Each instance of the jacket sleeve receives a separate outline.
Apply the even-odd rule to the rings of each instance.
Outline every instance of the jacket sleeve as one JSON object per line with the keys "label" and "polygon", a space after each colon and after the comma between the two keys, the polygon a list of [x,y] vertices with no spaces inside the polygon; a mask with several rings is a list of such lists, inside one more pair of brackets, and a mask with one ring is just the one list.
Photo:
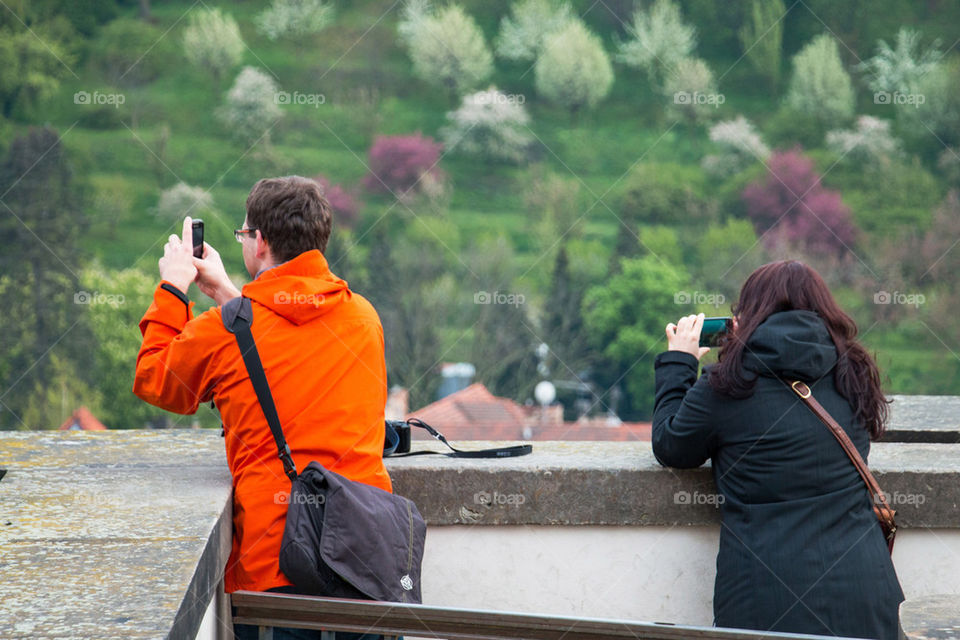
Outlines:
{"label": "jacket sleeve", "polygon": [[668,351],[658,355],[655,361],[655,405],[652,430],[652,443],[654,455],[662,465],[680,468],[696,468],[710,458],[716,446],[715,411],[710,402],[711,389],[705,376],[697,380],[698,360],[691,354],[675,351]]}
{"label": "jacket sleeve", "polygon": [[215,316],[209,312],[193,318],[193,305],[185,294],[165,280],[155,289],[153,301],[139,324],[143,340],[137,358],[133,393],[144,401],[174,413],[193,414],[201,403],[211,400],[213,396],[212,363],[216,360],[212,356],[216,335],[209,327]]}

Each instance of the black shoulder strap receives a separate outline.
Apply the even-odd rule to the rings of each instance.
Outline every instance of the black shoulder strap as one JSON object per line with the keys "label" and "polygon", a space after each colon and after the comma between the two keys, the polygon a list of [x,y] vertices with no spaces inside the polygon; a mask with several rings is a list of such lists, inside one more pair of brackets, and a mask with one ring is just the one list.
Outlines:
{"label": "black shoulder strap", "polygon": [[[454,448],[440,432],[418,418],[412,418],[405,421],[409,425],[425,429],[428,433],[451,449],[451,453],[442,454],[450,457],[463,458],[501,458],[522,456],[532,453],[532,445],[528,444],[486,449],[473,451],[464,451]],[[405,457],[417,455],[440,454],[440,452],[430,451],[420,451],[401,454],[395,454],[390,457]]]}
{"label": "black shoulder strap", "polygon": [[221,310],[223,323],[226,329],[235,335],[245,365],[262,409],[278,448],[278,455],[283,463],[285,473],[293,482],[297,477],[297,470],[289,447],[283,434],[275,404],[270,389],[251,331],[253,317],[251,299],[241,296],[224,303]]}

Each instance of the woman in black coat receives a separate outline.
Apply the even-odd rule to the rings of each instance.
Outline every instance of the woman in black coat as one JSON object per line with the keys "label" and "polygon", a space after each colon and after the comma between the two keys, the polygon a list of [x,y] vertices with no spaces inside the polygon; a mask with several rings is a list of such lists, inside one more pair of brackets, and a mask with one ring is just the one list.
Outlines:
{"label": "woman in black coat", "polygon": [[857,331],[852,319],[839,308],[819,274],[801,262],[785,261],[764,265],[748,278],[733,309],[734,325],[720,344],[719,361],[697,379],[698,359],[709,350],[698,345],[704,315],[686,317],[666,326],[669,349],[655,358],[656,394],[652,443],[658,462],[671,467],[694,468],[711,459],[716,486],[724,499],[714,598],[714,624],[723,627],[888,639],[898,638],[898,610],[903,594],[862,478],[831,432],[784,382],[799,379],[809,384],[814,396],[844,429],[866,461],[871,440],[881,437],[888,412],[876,365],[855,338]]}

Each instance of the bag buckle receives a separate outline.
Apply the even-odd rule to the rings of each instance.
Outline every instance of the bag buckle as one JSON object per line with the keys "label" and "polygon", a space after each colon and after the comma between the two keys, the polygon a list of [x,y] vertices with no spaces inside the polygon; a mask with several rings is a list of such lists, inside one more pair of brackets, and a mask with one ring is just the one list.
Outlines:
{"label": "bag buckle", "polygon": [[796,380],[791,383],[791,387],[801,398],[806,399],[811,396],[811,391],[809,387],[803,381]]}

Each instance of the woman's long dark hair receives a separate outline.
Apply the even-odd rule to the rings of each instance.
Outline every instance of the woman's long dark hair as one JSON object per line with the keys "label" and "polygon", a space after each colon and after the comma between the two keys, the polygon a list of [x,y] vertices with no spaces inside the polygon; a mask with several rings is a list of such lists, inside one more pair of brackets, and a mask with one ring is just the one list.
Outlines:
{"label": "woman's long dark hair", "polygon": [[834,373],[835,386],[853,408],[856,420],[860,420],[874,441],[883,435],[889,411],[888,402],[882,391],[878,366],[856,338],[858,331],[854,322],[837,304],[824,281],[816,271],[800,261],[786,260],[766,264],[751,274],[746,281],[732,310],[738,321],[737,329],[731,329],[720,345],[719,363],[710,369],[709,381],[713,389],[732,397],[744,397],[752,395],[755,377],[745,377],[742,366],[744,346],[756,328],[772,314],[792,310],[805,310],[817,313],[824,322],[837,349],[838,361]]}

